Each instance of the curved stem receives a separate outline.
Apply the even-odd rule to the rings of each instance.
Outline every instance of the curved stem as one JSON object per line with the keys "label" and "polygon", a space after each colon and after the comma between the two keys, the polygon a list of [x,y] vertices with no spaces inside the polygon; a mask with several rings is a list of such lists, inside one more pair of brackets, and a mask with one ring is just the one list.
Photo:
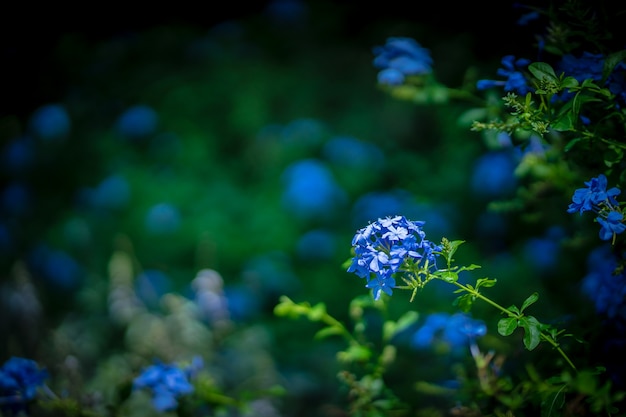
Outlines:
{"label": "curved stem", "polygon": [[[518,319],[522,318],[524,316],[521,314],[517,314],[505,308],[499,304],[486,297],[476,290],[468,287],[455,281],[454,280],[453,284],[489,304],[495,308],[506,314],[510,317]],[[549,335],[542,331],[540,331],[540,337],[545,341],[549,343],[554,347],[573,370],[577,371],[576,367],[565,352],[561,348],[559,344]]]}

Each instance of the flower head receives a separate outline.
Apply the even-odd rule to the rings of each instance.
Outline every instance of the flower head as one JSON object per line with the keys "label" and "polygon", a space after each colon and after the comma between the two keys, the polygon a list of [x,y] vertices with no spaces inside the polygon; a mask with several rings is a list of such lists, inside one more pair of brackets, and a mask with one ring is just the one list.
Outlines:
{"label": "flower head", "polygon": [[429,50],[424,48],[412,38],[402,37],[389,37],[384,46],[377,46],[372,49],[375,55],[373,63],[375,67],[381,69],[378,76],[379,82],[383,84],[396,85],[402,84],[406,75],[423,75],[431,72],[432,60]]}
{"label": "flower head", "polygon": [[12,357],[6,361],[0,370],[0,415],[4,411],[10,411],[17,415],[22,411],[28,401],[34,399],[38,388],[44,385],[44,381],[48,376],[48,372],[44,369],[40,369],[36,362],[29,359],[18,357]]}
{"label": "flower head", "polygon": [[622,192],[616,187],[607,190],[607,177],[603,174],[600,175],[585,182],[586,188],[582,188],[575,190],[571,203],[568,208],[568,213],[573,213],[577,211],[581,214],[586,211],[592,211],[597,212],[600,204],[607,203],[610,205],[618,205],[618,201],[614,198]]}
{"label": "flower head", "polygon": [[617,211],[610,211],[605,219],[600,216],[596,219],[601,226],[601,229],[599,233],[601,240],[610,240],[615,234],[619,234],[626,230],[626,226],[623,222],[623,214]]}
{"label": "flower head", "polygon": [[503,77],[506,77],[506,80],[477,80],[477,88],[481,90],[497,86],[504,86],[504,91],[511,92],[515,92],[521,95],[524,95],[532,90],[528,84],[524,75],[521,71],[530,64],[530,60],[522,58],[517,59],[512,55],[508,55],[503,57],[501,61],[502,67],[497,70],[497,74]]}
{"label": "flower head", "polygon": [[189,381],[195,374],[202,365],[200,360],[195,359],[190,368],[182,369],[174,365],[158,363],[148,367],[133,381],[133,389],[148,389],[152,391],[154,407],[160,411],[167,411],[176,409],[178,405],[178,398],[182,396],[193,392],[194,388]]}
{"label": "flower head", "polygon": [[421,229],[425,222],[408,220],[403,216],[388,216],[371,223],[357,231],[352,241],[355,255],[348,270],[367,280],[366,287],[372,289],[375,300],[380,298],[383,292],[392,296],[392,290],[395,286],[394,274],[406,265],[417,265],[425,267],[436,267],[436,257],[437,247],[425,238],[425,232]]}

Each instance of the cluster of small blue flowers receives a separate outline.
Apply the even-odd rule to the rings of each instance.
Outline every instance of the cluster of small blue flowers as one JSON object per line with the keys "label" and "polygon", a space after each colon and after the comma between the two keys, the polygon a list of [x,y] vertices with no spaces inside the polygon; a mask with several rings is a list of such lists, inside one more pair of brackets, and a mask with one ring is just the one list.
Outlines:
{"label": "cluster of small blue flowers", "polygon": [[616,273],[619,260],[615,253],[611,249],[610,245],[606,244],[591,251],[587,259],[588,271],[581,283],[581,289],[583,293],[593,301],[595,308],[598,313],[606,315],[609,319],[626,319],[626,274],[622,271]]}
{"label": "cluster of small blue flowers", "polygon": [[34,399],[38,388],[44,385],[44,381],[48,376],[48,372],[44,369],[40,369],[37,363],[33,360],[19,357],[12,357],[5,362],[0,370],[0,414],[4,415],[3,413],[16,415],[23,411],[27,402]]}
{"label": "cluster of small blue flowers", "polygon": [[572,199],[573,202],[569,205],[567,212],[570,213],[578,212],[582,215],[583,212],[590,211],[598,214],[596,220],[601,226],[599,234],[601,240],[609,240],[626,230],[626,225],[623,223],[624,217],[619,207],[619,202],[614,198],[622,192],[616,187],[607,190],[607,179],[604,174],[600,174],[599,176],[585,182],[586,188],[582,188],[575,190]]}
{"label": "cluster of small blue flowers", "polygon": [[485,335],[487,331],[485,322],[481,320],[473,319],[468,315],[463,313],[457,313],[450,315],[446,313],[435,313],[429,315],[422,326],[416,331],[412,338],[412,345],[417,348],[423,348],[432,346],[436,342],[442,342],[448,345],[452,349],[463,347],[475,341],[476,339]]}
{"label": "cluster of small blue flowers", "polygon": [[146,389],[151,389],[153,405],[160,412],[175,410],[178,406],[178,398],[194,392],[194,388],[190,381],[203,365],[201,357],[196,357],[188,368],[181,368],[175,365],[171,364],[156,363],[146,368],[133,382],[133,390]]}
{"label": "cluster of small blue flowers", "polygon": [[503,67],[497,70],[497,74],[506,78],[506,80],[489,80],[485,79],[477,81],[477,89],[482,90],[503,85],[504,91],[511,92],[515,92],[521,95],[524,95],[532,90],[528,84],[524,73],[522,72],[531,62],[530,60],[523,58],[516,59],[514,55],[505,55],[501,61]]}
{"label": "cluster of small blue flowers", "polygon": [[424,48],[412,38],[402,37],[389,37],[384,46],[377,46],[372,49],[375,56],[373,63],[375,67],[381,69],[378,74],[378,83],[386,85],[400,85],[404,83],[406,76],[417,75],[423,75],[431,73],[432,69],[431,67],[433,62],[429,50]]}
{"label": "cluster of small blue flowers", "polygon": [[421,229],[425,222],[409,220],[403,216],[391,216],[380,218],[376,221],[357,231],[352,241],[355,255],[347,271],[367,279],[366,287],[372,289],[374,297],[377,301],[383,292],[392,296],[392,290],[395,286],[394,274],[404,267],[413,270],[415,266],[427,269],[432,268],[436,269],[436,256],[440,248],[425,238],[425,232]]}

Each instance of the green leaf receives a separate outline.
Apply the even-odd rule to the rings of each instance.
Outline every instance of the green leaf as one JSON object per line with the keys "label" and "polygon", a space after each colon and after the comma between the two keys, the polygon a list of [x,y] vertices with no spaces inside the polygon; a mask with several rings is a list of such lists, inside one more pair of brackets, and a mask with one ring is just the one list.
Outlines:
{"label": "green leaf", "polygon": [[396,321],[395,334],[403,331],[409,327],[416,323],[419,318],[419,313],[412,310],[410,310],[405,313]]}
{"label": "green leaf", "polygon": [[492,287],[496,284],[497,280],[495,279],[485,278],[481,278],[477,280],[476,285],[476,289],[481,288],[479,287],[487,288]]}
{"label": "green leaf", "polygon": [[519,309],[514,305],[512,305],[506,310],[508,310],[519,316],[521,313]]}
{"label": "green leaf", "polygon": [[563,413],[562,409],[565,404],[566,385],[564,385],[556,391],[549,393],[541,403],[541,417],[552,417],[561,416]]}
{"label": "green leaf", "polygon": [[540,324],[536,318],[532,316],[522,317],[519,321],[519,325],[523,328],[525,333],[524,335],[523,342],[527,350],[532,350],[539,344],[540,340]]}
{"label": "green leaf", "polygon": [[536,62],[529,65],[528,69],[537,79],[542,80],[548,79],[548,80],[556,82],[558,81],[558,78],[552,67],[548,64],[543,62]]}
{"label": "green leaf", "polygon": [[574,77],[568,76],[561,81],[561,86],[564,88],[573,88],[578,87],[579,83],[578,82]]}
{"label": "green leaf", "polygon": [[499,320],[498,325],[498,333],[503,336],[507,336],[511,335],[518,326],[518,322],[516,318],[503,318]]}
{"label": "green leaf", "polygon": [[317,339],[322,339],[330,336],[342,334],[343,330],[339,327],[335,326],[329,326],[331,327],[326,327],[322,329],[315,333],[314,338]]}
{"label": "green leaf", "polygon": [[520,312],[523,312],[527,307],[531,305],[537,301],[539,297],[537,292],[531,294],[522,304]]}
{"label": "green leaf", "polygon": [[439,271],[438,274],[440,278],[449,283],[453,283],[457,281],[458,279],[458,275],[456,272],[448,271]]}
{"label": "green leaf", "polygon": [[568,152],[573,146],[584,139],[583,137],[579,137],[571,139],[564,147],[564,152]]}
{"label": "green leaf", "polygon": [[618,64],[626,59],[626,50],[622,50],[608,55],[604,60],[603,73],[603,80],[606,80],[610,75]]}
{"label": "green leaf", "polygon": [[454,300],[453,305],[455,305],[459,307],[463,312],[468,312],[470,311],[472,306],[475,299],[471,294],[466,294],[459,297]]}

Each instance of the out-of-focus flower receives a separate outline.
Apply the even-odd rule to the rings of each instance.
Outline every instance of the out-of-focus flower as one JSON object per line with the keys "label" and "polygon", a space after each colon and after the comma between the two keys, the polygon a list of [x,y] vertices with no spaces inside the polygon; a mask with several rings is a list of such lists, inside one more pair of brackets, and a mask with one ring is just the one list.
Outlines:
{"label": "out-of-focus flower", "polygon": [[457,348],[470,345],[469,343],[485,335],[487,331],[486,324],[481,320],[472,319],[469,315],[461,313],[457,313],[450,315],[446,313],[435,313],[429,315],[423,324],[414,334],[412,340],[413,347],[422,348],[430,347],[436,342],[442,342],[447,344],[452,348]]}
{"label": "out-of-focus flower", "polygon": [[305,261],[315,261],[331,259],[335,253],[336,248],[335,241],[335,236],[329,231],[319,229],[315,229],[307,232],[301,236],[296,244],[296,251],[299,258]]}
{"label": "out-of-focus flower", "polygon": [[34,165],[35,159],[35,144],[31,137],[20,137],[12,140],[3,147],[2,154],[2,164],[3,168],[12,174],[19,174],[25,172]]}
{"label": "out-of-focus flower", "polygon": [[477,81],[477,89],[482,90],[494,87],[504,87],[504,91],[517,93],[521,95],[526,95],[526,93],[531,92],[532,88],[528,84],[525,76],[521,71],[527,67],[532,61],[523,58],[517,59],[512,55],[508,55],[503,57],[501,61],[502,67],[497,70],[497,75],[499,75],[506,78],[506,80],[494,80],[482,79]]}
{"label": "out-of-focus flower", "polygon": [[341,187],[337,184],[331,171],[323,162],[316,159],[305,159],[293,163],[284,170],[282,178],[285,185],[283,196],[283,203],[286,209],[290,211],[295,215],[304,219],[325,218],[329,216],[343,205],[346,199],[345,193]]}
{"label": "out-of-focus flower", "polygon": [[151,207],[146,215],[145,223],[147,231],[154,234],[170,234],[175,232],[179,229],[181,221],[179,210],[171,204],[163,202],[164,203],[159,203]]}
{"label": "out-of-focus flower", "polygon": [[587,274],[581,282],[581,290],[594,304],[597,312],[605,315],[610,318],[626,318],[626,276],[623,271],[616,274],[615,271],[618,264],[618,259],[613,251],[611,246],[607,244],[599,247],[590,252],[587,262]]}
{"label": "out-of-focus flower", "polygon": [[116,126],[119,133],[124,137],[135,139],[143,138],[152,134],[156,131],[158,120],[158,116],[155,110],[146,105],[136,105],[129,108],[121,114],[117,121]]}
{"label": "out-of-focus flower", "polygon": [[517,165],[514,153],[508,150],[489,151],[477,159],[474,166],[471,179],[471,187],[475,195],[488,198],[501,197],[509,194],[514,191],[517,184],[517,179],[515,175],[515,170]]}
{"label": "out-of-focus flower", "polygon": [[365,168],[369,170],[376,170],[382,167],[384,160],[384,155],[380,148],[374,144],[349,136],[336,136],[327,141],[324,145],[322,151],[324,158],[332,164],[340,167],[357,168]]}
{"label": "out-of-focus flower", "polygon": [[30,126],[34,136],[42,139],[46,141],[50,141],[61,140],[68,136],[71,126],[71,122],[69,116],[65,107],[60,104],[49,104],[41,107],[36,110],[31,117],[30,122]]}
{"label": "out-of-focus flower", "polygon": [[151,390],[153,404],[156,409],[161,412],[175,410],[178,406],[178,401],[180,397],[190,394],[194,392],[194,388],[190,381],[190,377],[198,371],[198,367],[202,366],[200,362],[196,361],[190,367],[182,369],[178,366],[173,364],[165,364],[158,362],[144,369],[140,375],[133,380],[133,390],[146,389]]}
{"label": "out-of-focus flower", "polygon": [[13,409],[35,398],[37,389],[43,386],[45,381],[48,377],[48,373],[45,369],[41,369],[36,362],[30,359],[18,357],[12,357],[5,362],[0,370],[0,411],[5,407]]}
{"label": "out-of-focus flower", "polygon": [[378,81],[383,84],[397,85],[403,83],[406,76],[417,75],[424,75],[432,72],[432,64],[433,62],[428,49],[422,47],[418,42],[411,38],[405,37],[389,37],[384,46],[376,46],[372,49],[375,56],[373,61],[373,65],[381,70],[378,76]]}
{"label": "out-of-focus flower", "polygon": [[425,239],[425,232],[421,229],[425,222],[408,220],[403,216],[381,218],[356,232],[352,244],[355,251],[355,255],[347,271],[367,280],[366,287],[372,289],[374,298],[378,300],[383,292],[392,296],[392,290],[395,286],[395,275],[405,263],[416,265],[428,263],[431,267],[436,268],[436,256],[434,252],[438,250],[437,246]]}

